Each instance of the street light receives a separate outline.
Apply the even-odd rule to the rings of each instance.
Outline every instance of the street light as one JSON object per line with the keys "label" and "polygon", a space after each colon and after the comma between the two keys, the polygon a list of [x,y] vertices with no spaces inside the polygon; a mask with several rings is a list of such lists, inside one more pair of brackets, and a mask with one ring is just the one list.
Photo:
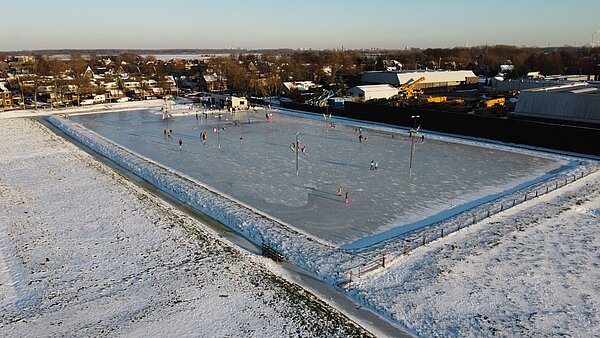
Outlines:
{"label": "street light", "polygon": [[224,130],[224,128],[219,128],[213,127],[213,132],[216,132],[217,134],[218,144],[218,148],[219,152],[221,150],[220,143],[220,134],[221,130]]}
{"label": "street light", "polygon": [[409,176],[412,175],[412,165],[414,149],[414,139],[418,130],[416,128],[416,118],[420,118],[420,116],[418,115],[412,115],[411,118],[413,122],[413,126],[410,130],[411,144],[411,150],[409,164]]}
{"label": "street light", "polygon": [[300,175],[299,174],[299,132],[296,132],[295,148],[294,146],[295,151],[296,171],[296,176]]}

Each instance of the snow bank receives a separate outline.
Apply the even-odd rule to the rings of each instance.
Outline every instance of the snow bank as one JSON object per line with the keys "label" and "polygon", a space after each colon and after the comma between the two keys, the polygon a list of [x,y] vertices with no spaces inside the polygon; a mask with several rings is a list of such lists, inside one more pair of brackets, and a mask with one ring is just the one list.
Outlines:
{"label": "snow bank", "polygon": [[57,117],[51,115],[47,120],[73,138],[152,184],[164,192],[217,220],[243,235],[249,240],[257,244],[265,244],[283,253],[285,257],[295,264],[318,274],[321,278],[331,281],[331,270],[334,266],[326,264],[321,260],[313,260],[312,257],[331,256],[340,255],[339,250],[318,242],[307,236],[271,219],[255,210],[184,175],[160,165],[151,160],[113,143],[105,138],[68,120]]}

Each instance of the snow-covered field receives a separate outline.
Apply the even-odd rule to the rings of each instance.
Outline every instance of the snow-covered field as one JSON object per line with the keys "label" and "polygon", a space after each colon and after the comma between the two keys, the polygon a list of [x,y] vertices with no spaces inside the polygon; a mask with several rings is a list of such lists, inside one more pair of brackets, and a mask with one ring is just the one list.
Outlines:
{"label": "snow-covered field", "polygon": [[599,337],[600,330],[600,172],[596,172],[557,191],[525,203],[414,251],[385,269],[360,279],[351,292],[355,298],[416,330],[419,335],[429,336],[483,337],[488,336],[533,337],[550,336]]}
{"label": "snow-covered field", "polygon": [[9,337],[26,336],[298,336],[361,336],[370,334],[311,294],[272,273],[267,267],[271,262],[245,252],[220,239],[200,223],[138,187],[68,142],[48,131],[36,122],[28,119],[4,119],[0,133],[0,241],[0,335]]}
{"label": "snow-covered field", "polygon": [[[293,311],[296,295],[306,295],[278,277],[260,278],[260,301],[247,285],[257,282],[246,275],[264,276],[267,272],[257,260],[214,238],[210,232],[104,168],[72,146],[26,124],[14,124],[0,132],[7,141],[0,148],[3,157],[1,183],[3,219],[12,220],[0,229],[13,229],[17,235],[2,235],[0,269],[3,312],[2,323],[16,334],[21,332],[28,309],[36,309],[41,326],[75,312],[80,313],[90,301],[117,314],[102,322],[123,327],[114,334],[145,335],[164,332],[178,334],[197,332],[188,322],[192,316],[179,307],[181,302],[204,308],[205,302],[218,311],[221,298],[231,300],[233,306],[252,309],[243,313],[258,330],[235,331],[247,335],[294,335],[293,330],[299,327],[303,335],[331,336],[330,332],[316,332],[293,319],[283,332],[272,328],[287,323],[284,315],[272,314]],[[548,194],[529,200],[404,254],[404,247],[416,247],[402,238],[363,250],[345,251],[318,241],[218,192],[180,173],[176,173],[67,121],[54,120],[66,132],[153,183],[163,190],[220,220],[256,242],[264,240],[283,251],[291,261],[316,273],[324,280],[334,284],[345,278],[339,274],[381,254],[386,254],[386,266],[354,278],[347,292],[360,303],[424,336],[565,336],[587,337],[600,335],[600,264],[598,227],[600,223],[600,172],[593,172],[597,164],[590,160],[581,171],[569,171],[555,182],[569,181],[567,185],[554,190],[554,181]],[[92,269],[96,265],[71,263],[71,258],[59,262],[61,275],[49,273],[53,258],[74,255],[105,264],[116,256],[127,264],[110,264],[110,271],[117,271],[119,276],[142,276],[135,279],[115,278],[106,270]],[[117,199],[72,194],[79,189],[103,180],[111,180],[110,184],[87,190],[117,193]],[[106,203],[96,215],[77,223],[70,219],[91,213],[71,211],[73,205],[97,206]],[[282,307],[265,306],[264,298],[291,287],[291,296],[283,297]],[[82,334],[100,334],[92,319],[73,321]],[[412,236],[430,235],[427,231],[439,232],[440,227],[468,223],[472,215],[468,214]],[[48,280],[53,281],[67,297],[41,296]],[[134,220],[116,222],[117,230],[100,222],[107,214]],[[63,272],[72,265],[104,283],[83,283],[87,276],[80,273]],[[228,289],[227,297],[218,297],[228,278],[235,280],[233,290],[243,290],[239,295]],[[20,201],[29,201],[44,200],[36,213],[24,208]],[[95,227],[67,231],[56,222],[70,224],[91,224]],[[191,278],[191,266],[196,271],[215,271],[228,277],[210,278],[201,272]],[[39,140],[31,153],[12,148],[18,144],[31,147],[31,139]],[[172,304],[176,308],[163,319],[156,312]],[[139,309],[130,313],[121,306],[133,300]],[[258,308],[267,312],[271,322],[251,313]],[[500,201],[508,206],[521,192],[516,192]],[[309,322],[322,321],[320,313],[310,313]],[[89,183],[81,178],[90,176],[90,168],[99,175]],[[36,224],[53,224],[52,231],[37,229]],[[204,250],[212,254],[196,259],[192,253]],[[43,187],[60,179],[61,183],[52,190]],[[67,178],[82,169],[88,170],[76,179]],[[107,249],[126,253],[122,255],[106,254]],[[218,335],[229,335],[228,331],[209,331]],[[19,244],[11,248],[6,238]],[[352,327],[345,318],[343,329]],[[20,246],[34,241],[38,246]],[[141,324],[135,319],[140,312],[142,316]],[[323,310],[329,317],[336,311]],[[29,226],[17,232],[22,223]],[[236,326],[237,320],[224,324]],[[82,241],[89,235],[95,240]],[[229,251],[222,256],[214,252]],[[211,322],[201,327],[212,327]]]}

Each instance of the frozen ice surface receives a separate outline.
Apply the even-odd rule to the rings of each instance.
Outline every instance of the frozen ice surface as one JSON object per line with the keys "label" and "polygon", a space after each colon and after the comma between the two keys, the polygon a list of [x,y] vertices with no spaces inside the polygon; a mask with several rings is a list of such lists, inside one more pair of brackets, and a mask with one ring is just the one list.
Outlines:
{"label": "frozen ice surface", "polygon": [[[125,147],[187,175],[272,216],[308,234],[337,246],[358,248],[433,222],[461,211],[475,202],[483,203],[497,196],[551,176],[569,165],[568,161],[554,157],[519,153],[503,149],[448,141],[425,133],[423,143],[420,137],[415,139],[412,176],[408,174],[411,142],[407,130],[361,126],[366,141],[359,142],[357,126],[335,119],[328,120],[302,117],[275,110],[271,121],[266,120],[264,111],[239,111],[234,114],[224,112],[192,113],[180,114],[164,120],[160,111],[153,110],[73,116],[71,119]],[[299,152],[299,175],[296,176],[296,154],[291,147],[297,134],[305,152]],[[379,162],[377,170],[370,170],[371,161]],[[209,136],[206,142],[202,142],[201,135],[205,130]],[[337,189],[342,184],[343,196],[338,196]],[[347,191],[350,203],[344,203]]]}

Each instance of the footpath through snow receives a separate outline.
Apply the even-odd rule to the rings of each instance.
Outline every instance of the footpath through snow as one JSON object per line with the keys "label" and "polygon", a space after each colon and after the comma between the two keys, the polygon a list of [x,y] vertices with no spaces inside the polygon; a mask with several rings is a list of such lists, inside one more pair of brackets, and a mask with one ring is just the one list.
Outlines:
{"label": "footpath through snow", "polygon": [[131,183],[76,147],[29,119],[4,119],[0,134],[0,230],[0,330],[3,336],[199,336],[370,336],[366,331],[309,293],[273,274],[262,265],[268,261],[246,254],[219,239],[199,223]]}

